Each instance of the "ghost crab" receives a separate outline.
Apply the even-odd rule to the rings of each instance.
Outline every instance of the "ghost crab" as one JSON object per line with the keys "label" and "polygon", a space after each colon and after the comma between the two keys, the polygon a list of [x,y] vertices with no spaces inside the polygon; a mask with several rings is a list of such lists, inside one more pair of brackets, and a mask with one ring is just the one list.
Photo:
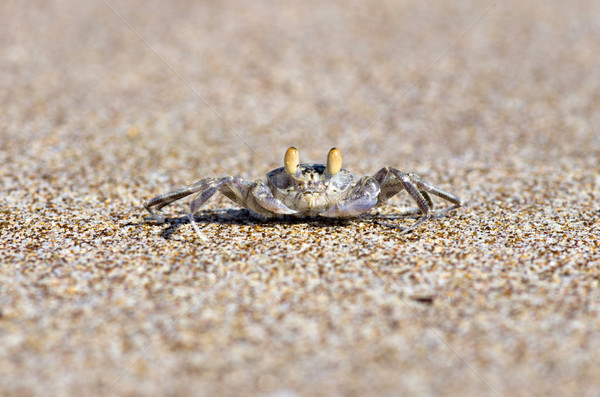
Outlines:
{"label": "ghost crab", "polygon": [[196,195],[191,202],[188,217],[198,235],[202,237],[193,217],[196,212],[212,195],[218,191],[234,202],[262,218],[278,217],[283,215],[306,216],[320,216],[330,218],[348,218],[364,213],[379,205],[405,189],[419,207],[404,212],[400,215],[422,215],[410,226],[401,232],[409,232],[431,218],[433,205],[430,194],[437,196],[453,204],[445,209],[444,212],[460,207],[463,203],[458,197],[435,186],[413,173],[405,173],[393,167],[384,167],[372,176],[365,176],[356,180],[351,172],[342,168],[342,153],[336,148],[332,148],[329,152],[326,165],[318,164],[300,164],[298,150],[291,146],[286,152],[284,158],[284,167],[278,168],[268,173],[266,181],[260,179],[254,182],[249,182],[234,176],[202,179],[187,187],[157,196],[145,202],[144,206],[158,222],[164,222],[164,216],[155,213],[152,208],[156,207],[157,211],[170,204],[192,194]]}

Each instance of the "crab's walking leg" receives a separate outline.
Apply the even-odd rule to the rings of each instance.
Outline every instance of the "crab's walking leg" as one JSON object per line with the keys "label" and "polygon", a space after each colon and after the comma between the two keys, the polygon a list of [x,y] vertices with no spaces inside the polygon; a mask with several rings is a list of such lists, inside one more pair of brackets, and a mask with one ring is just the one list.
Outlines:
{"label": "crab's walking leg", "polygon": [[394,168],[389,168],[389,170],[401,183],[404,188],[417,204],[423,216],[416,221],[409,227],[403,230],[402,234],[410,232],[419,226],[431,217],[430,207],[431,197],[427,200],[412,181],[408,175]]}
{"label": "crab's walking leg", "polygon": [[[222,191],[225,186],[232,185],[233,181],[235,181],[235,185],[240,187],[234,190],[244,189],[249,183],[237,177],[224,177],[210,180],[208,183],[204,184],[204,187],[198,190],[197,194],[191,202],[190,205],[190,211],[188,215],[191,224],[199,238],[205,240],[207,239],[203,236],[194,219],[194,215],[203,204],[214,195],[217,190]],[[227,195],[226,196],[236,202],[236,200]],[[199,184],[204,181],[200,181],[196,183]]]}
{"label": "crab's walking leg", "polygon": [[374,175],[374,179],[378,181],[381,187],[381,193],[378,199],[378,204],[380,204],[404,189],[418,205],[418,209],[405,213],[405,215],[421,213],[423,215],[409,227],[403,230],[402,234],[410,232],[431,217],[430,210],[433,204],[430,197],[426,192],[424,196],[419,189],[412,181],[408,175],[392,167],[385,167],[379,171]]}
{"label": "crab's walking leg", "polygon": [[349,192],[347,196],[319,215],[326,217],[348,217],[358,215],[368,211],[376,205],[378,200],[378,196],[380,192],[380,187],[376,180],[372,177],[362,177],[356,184],[354,188]]}
{"label": "crab's walking leg", "polygon": [[280,214],[292,214],[296,212],[286,206],[272,195],[272,193],[264,181],[260,180],[254,183],[247,182],[240,178],[231,176],[232,177],[214,178],[209,178],[201,180],[187,187],[164,194],[158,196],[145,202],[144,206],[153,217],[159,222],[164,222],[164,216],[155,213],[152,209],[153,206],[158,210],[178,200],[193,194],[197,194],[190,204],[190,210],[188,217],[197,234],[204,239],[193,217],[194,215],[203,204],[218,191],[239,205],[249,209],[265,217],[270,217]]}
{"label": "crab's walking leg", "polygon": [[[443,213],[459,207],[463,204],[462,200],[456,196],[439,188],[424,180],[416,174],[411,172],[407,174],[411,180],[421,191],[421,193],[430,193],[443,199],[455,205],[453,205],[443,210],[442,214]],[[431,201],[431,198],[428,199]]]}
{"label": "crab's walking leg", "polygon": [[381,193],[379,196],[378,204],[380,204],[393,196],[403,189],[407,191],[411,197],[418,204],[418,209],[407,211],[404,215],[410,215],[423,214],[413,225],[403,231],[404,234],[414,229],[431,217],[431,211],[433,204],[430,194],[440,197],[454,204],[454,205],[444,210],[444,212],[453,209],[462,205],[462,201],[457,197],[447,192],[432,185],[413,173],[406,174],[392,167],[386,167],[375,173],[374,178],[378,181],[381,186]]}
{"label": "crab's walking leg", "polygon": [[296,212],[286,206],[274,197],[266,184],[261,180],[254,183],[247,182],[240,178],[231,176],[217,179],[212,182],[206,189],[200,191],[190,204],[190,211],[188,217],[197,234],[204,239],[194,219],[194,215],[201,206],[218,190],[224,195],[239,205],[249,209],[265,217],[271,217],[277,214],[291,214]]}
{"label": "crab's walking leg", "polygon": [[151,208],[156,206],[156,210],[159,211],[164,207],[176,201],[195,193],[202,192],[200,193],[208,196],[209,197],[213,194],[216,189],[214,188],[215,178],[208,178],[199,181],[187,187],[159,195],[145,202],[144,206],[149,213],[153,216],[156,221],[163,222],[165,218],[163,215],[157,214]]}

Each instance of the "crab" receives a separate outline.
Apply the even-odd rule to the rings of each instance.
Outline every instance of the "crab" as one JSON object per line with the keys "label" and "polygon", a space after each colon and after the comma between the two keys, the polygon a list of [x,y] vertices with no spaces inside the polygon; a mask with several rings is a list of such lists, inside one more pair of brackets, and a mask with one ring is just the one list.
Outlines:
{"label": "crab", "polygon": [[264,219],[289,215],[300,217],[351,218],[367,212],[373,208],[382,204],[404,189],[416,203],[418,207],[404,211],[401,215],[409,215],[418,216],[417,220],[407,228],[403,229],[402,233],[410,232],[432,217],[432,194],[453,204],[444,209],[443,213],[461,206],[463,203],[458,197],[435,186],[413,173],[405,173],[393,167],[384,167],[372,176],[366,176],[356,179],[353,173],[342,168],[342,154],[336,147],[329,151],[326,165],[320,164],[300,164],[298,150],[294,147],[289,147],[284,155],[284,166],[269,172],[266,181],[261,179],[251,183],[235,176],[202,179],[184,188],[165,193],[146,201],[143,205],[156,221],[163,223],[166,217],[153,211],[153,206],[158,211],[170,204],[185,197],[195,194],[190,204],[189,219],[196,232],[202,237],[193,216],[205,202],[218,191],[237,204],[249,210],[252,214]]}

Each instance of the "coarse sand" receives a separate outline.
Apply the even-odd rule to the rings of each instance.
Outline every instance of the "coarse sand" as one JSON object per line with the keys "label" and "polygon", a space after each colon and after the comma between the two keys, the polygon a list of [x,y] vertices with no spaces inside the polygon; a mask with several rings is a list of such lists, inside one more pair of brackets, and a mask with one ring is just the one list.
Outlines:
{"label": "coarse sand", "polygon": [[[413,396],[597,396],[600,386],[600,4],[597,0],[399,1],[243,1],[9,0],[0,2],[0,396]],[[212,198],[195,217],[204,239],[197,237],[186,217],[189,199],[166,207],[167,223],[155,224],[141,206],[146,199],[203,178],[234,175],[253,181],[282,165],[284,150],[296,145],[304,162],[324,162],[329,148],[338,147],[344,155],[344,167],[360,175],[371,175],[385,165],[413,172],[464,200],[466,205],[403,235],[398,231],[414,220],[393,216],[410,203],[405,192],[367,215],[351,221],[309,219],[260,222],[220,194]]]}

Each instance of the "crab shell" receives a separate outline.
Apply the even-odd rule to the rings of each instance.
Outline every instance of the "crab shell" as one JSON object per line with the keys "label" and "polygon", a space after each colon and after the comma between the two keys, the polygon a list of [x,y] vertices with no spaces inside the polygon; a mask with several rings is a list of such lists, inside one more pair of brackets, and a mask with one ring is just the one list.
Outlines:
{"label": "crab shell", "polygon": [[345,169],[341,169],[333,175],[328,172],[328,168],[322,164],[298,164],[296,174],[290,174],[285,166],[274,170],[267,174],[267,183],[274,196],[289,208],[294,210],[303,215],[313,216],[322,213],[340,201],[355,180],[354,174]]}

